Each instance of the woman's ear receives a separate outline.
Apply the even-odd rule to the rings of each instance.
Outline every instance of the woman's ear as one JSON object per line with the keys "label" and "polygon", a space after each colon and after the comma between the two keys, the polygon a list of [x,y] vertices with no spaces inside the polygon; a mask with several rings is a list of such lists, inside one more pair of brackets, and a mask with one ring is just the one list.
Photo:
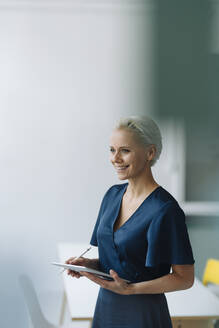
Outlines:
{"label": "woman's ear", "polygon": [[154,157],[156,153],[156,149],[155,145],[150,145],[147,153],[147,161],[149,161],[153,160]]}

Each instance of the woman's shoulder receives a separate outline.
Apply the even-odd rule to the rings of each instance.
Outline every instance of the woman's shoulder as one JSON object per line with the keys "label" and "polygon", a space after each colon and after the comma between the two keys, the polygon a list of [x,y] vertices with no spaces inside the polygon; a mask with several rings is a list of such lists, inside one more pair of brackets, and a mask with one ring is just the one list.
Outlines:
{"label": "woman's shoulder", "polygon": [[172,194],[163,187],[161,185],[160,188],[158,188],[155,198],[156,202],[159,204],[159,208],[163,210],[164,212],[168,211],[183,211],[178,202]]}
{"label": "woman's shoulder", "polygon": [[107,206],[108,203],[116,202],[121,194],[122,191],[126,184],[116,184],[111,186],[106,190],[102,199],[102,203],[101,204],[102,208],[106,208],[104,207]]}
{"label": "woman's shoulder", "polygon": [[128,184],[129,183],[125,183],[123,184],[115,184],[109,187],[106,192],[105,195],[105,196],[109,197],[109,196],[113,197],[114,195],[114,197],[118,195],[122,190],[124,191],[126,187]]}

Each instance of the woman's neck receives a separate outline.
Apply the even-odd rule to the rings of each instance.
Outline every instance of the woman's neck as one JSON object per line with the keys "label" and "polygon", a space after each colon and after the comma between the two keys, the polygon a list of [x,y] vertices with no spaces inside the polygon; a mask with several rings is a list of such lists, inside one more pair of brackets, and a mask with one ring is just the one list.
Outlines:
{"label": "woman's neck", "polygon": [[129,179],[128,182],[128,186],[125,194],[127,195],[125,196],[131,199],[136,199],[147,196],[148,195],[155,189],[160,185],[154,180],[152,173],[150,168],[149,172],[143,176],[141,176]]}

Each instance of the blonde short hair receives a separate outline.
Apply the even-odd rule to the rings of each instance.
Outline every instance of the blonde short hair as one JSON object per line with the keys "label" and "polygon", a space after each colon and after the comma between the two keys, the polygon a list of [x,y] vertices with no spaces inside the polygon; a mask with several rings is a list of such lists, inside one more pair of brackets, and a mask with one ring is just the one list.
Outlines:
{"label": "blonde short hair", "polygon": [[133,132],[139,141],[145,146],[154,145],[156,149],[156,153],[155,156],[151,162],[151,166],[153,166],[159,158],[162,150],[162,138],[160,130],[158,126],[150,117],[146,116],[130,116],[128,117],[122,118],[116,123],[114,128],[117,129],[127,129]]}

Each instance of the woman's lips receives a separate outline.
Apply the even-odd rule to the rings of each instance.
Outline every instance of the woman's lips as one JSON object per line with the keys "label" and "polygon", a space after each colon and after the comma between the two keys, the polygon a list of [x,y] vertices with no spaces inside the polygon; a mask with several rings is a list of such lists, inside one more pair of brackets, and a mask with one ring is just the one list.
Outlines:
{"label": "woman's lips", "polygon": [[125,171],[129,165],[125,166],[119,167],[115,167],[115,168],[118,172]]}

